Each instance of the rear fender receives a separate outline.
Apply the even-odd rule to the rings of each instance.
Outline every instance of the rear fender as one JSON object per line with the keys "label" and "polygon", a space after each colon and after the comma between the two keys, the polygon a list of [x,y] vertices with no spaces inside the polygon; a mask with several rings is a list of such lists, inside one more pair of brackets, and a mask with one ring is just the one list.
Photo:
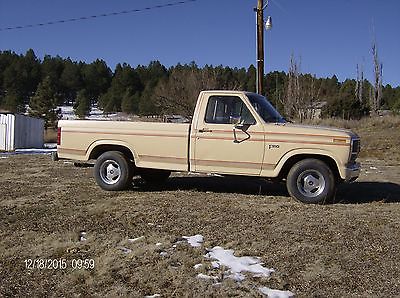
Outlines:
{"label": "rear fender", "polygon": [[135,161],[135,162],[139,160],[137,153],[129,146],[129,144],[123,141],[115,140],[109,140],[106,139],[102,140],[98,140],[92,143],[87,150],[86,154],[86,158],[87,160],[92,159],[93,155],[100,146],[108,146],[112,147],[113,146],[117,146],[122,147],[131,152],[132,156]]}

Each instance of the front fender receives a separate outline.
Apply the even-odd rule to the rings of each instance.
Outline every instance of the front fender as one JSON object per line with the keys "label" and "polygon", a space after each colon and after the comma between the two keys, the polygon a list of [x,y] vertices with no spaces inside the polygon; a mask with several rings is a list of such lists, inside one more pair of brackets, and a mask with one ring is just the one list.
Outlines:
{"label": "front fender", "polygon": [[345,177],[345,173],[340,165],[342,164],[341,160],[330,151],[329,150],[319,149],[311,148],[313,149],[302,148],[304,149],[296,149],[289,151],[283,155],[276,165],[274,169],[271,171],[267,169],[262,171],[261,176],[277,177],[286,163],[289,159],[295,156],[301,155],[316,156],[325,156],[330,158],[334,161],[339,172],[341,177]]}

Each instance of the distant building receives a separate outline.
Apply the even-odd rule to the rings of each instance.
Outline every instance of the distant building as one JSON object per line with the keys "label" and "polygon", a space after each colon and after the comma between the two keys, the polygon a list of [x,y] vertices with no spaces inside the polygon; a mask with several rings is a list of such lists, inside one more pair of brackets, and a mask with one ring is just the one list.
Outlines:
{"label": "distant building", "polygon": [[377,115],[381,117],[388,116],[392,116],[395,114],[392,112],[394,111],[381,109],[377,111]]}
{"label": "distant building", "polygon": [[318,101],[316,102],[311,104],[304,109],[300,110],[303,114],[305,119],[321,119],[322,117],[322,112],[327,103],[326,101]]}
{"label": "distant building", "polygon": [[23,115],[19,114],[9,113],[0,113],[0,151],[14,151],[15,149],[32,148],[42,148],[44,143],[44,120]]}

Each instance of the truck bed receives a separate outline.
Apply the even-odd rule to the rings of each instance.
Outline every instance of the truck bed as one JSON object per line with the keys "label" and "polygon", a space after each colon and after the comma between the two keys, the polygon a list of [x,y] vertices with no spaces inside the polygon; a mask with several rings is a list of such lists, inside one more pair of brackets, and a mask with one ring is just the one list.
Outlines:
{"label": "truck bed", "polygon": [[59,127],[61,127],[61,137],[60,144],[57,149],[59,157],[76,160],[87,161],[93,157],[89,155],[93,148],[99,145],[110,146],[124,146],[130,149],[134,157],[136,166],[138,167],[164,169],[183,171],[188,170],[188,147],[190,124],[135,122],[110,121],[76,120],[74,121],[59,121]]}

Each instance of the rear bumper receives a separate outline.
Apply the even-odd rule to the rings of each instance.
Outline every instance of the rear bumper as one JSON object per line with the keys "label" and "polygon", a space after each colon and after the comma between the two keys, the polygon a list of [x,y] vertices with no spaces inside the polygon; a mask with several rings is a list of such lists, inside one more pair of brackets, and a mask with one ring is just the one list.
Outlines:
{"label": "rear bumper", "polygon": [[357,162],[355,162],[355,163],[347,165],[345,172],[346,176],[345,177],[345,182],[352,182],[356,180],[359,177],[361,169],[361,164]]}

